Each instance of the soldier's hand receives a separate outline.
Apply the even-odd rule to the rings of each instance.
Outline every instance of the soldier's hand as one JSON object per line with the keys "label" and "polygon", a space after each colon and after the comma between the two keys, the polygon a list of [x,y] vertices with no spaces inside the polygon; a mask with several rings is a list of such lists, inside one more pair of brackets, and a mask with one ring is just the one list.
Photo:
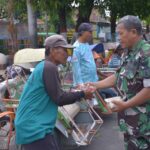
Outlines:
{"label": "soldier's hand", "polygon": [[98,87],[96,82],[90,82],[83,84],[86,86],[91,86],[95,88],[96,89],[98,89]]}
{"label": "soldier's hand", "polygon": [[82,90],[85,88],[84,84],[78,84],[76,87],[77,89]]}
{"label": "soldier's hand", "polygon": [[85,99],[92,99],[93,97],[93,93],[94,93],[96,89],[92,86],[88,86],[85,90],[83,90],[85,95]]}
{"label": "soldier's hand", "polygon": [[112,109],[113,112],[120,112],[126,109],[127,109],[127,107],[126,102],[125,102],[121,100],[117,101],[119,100],[114,100],[111,102],[115,105],[114,106]]}

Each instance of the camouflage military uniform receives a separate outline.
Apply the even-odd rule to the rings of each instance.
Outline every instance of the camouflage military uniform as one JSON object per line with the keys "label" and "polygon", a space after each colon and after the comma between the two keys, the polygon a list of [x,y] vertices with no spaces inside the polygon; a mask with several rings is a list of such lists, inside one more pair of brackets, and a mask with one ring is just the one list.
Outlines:
{"label": "camouflage military uniform", "polygon": [[[130,100],[133,97],[145,87],[146,87],[150,88],[150,45],[145,42],[142,40],[136,44],[132,50],[128,51],[126,51],[122,61],[122,64],[116,74],[117,79],[116,82],[116,87],[124,101]],[[124,111],[119,113],[118,115],[118,119],[120,128],[124,133],[124,139],[126,147],[126,150],[150,150],[150,100],[147,101],[147,102],[139,106],[127,109]]]}

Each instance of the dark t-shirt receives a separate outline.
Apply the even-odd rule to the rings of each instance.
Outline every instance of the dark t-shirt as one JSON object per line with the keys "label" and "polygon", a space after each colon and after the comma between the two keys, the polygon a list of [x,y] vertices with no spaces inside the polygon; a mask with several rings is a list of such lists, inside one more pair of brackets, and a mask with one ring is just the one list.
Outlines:
{"label": "dark t-shirt", "polygon": [[79,92],[65,92],[62,90],[61,83],[58,72],[57,66],[51,62],[47,60],[45,60],[43,75],[43,79],[45,87],[46,90],[49,96],[53,99],[56,104],[60,106],[73,103],[78,100],[80,100],[80,98],[84,97],[84,93],[83,91]]}

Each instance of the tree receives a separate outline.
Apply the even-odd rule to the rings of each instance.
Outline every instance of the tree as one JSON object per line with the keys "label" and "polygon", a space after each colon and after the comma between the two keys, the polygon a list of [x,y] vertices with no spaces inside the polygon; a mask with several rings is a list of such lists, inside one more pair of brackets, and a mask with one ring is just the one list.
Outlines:
{"label": "tree", "polygon": [[64,33],[67,32],[67,22],[66,17],[67,19],[71,16],[68,15],[70,14],[72,10],[71,11],[72,7],[71,5],[73,1],[73,0],[66,0],[62,1],[60,4],[59,2],[57,8],[58,12],[58,16],[60,25],[60,33]]}
{"label": "tree", "polygon": [[1,19],[6,18],[8,17],[7,6],[8,1],[4,0],[0,0],[0,17]]}
{"label": "tree", "polygon": [[133,1],[129,0],[99,0],[99,4],[100,8],[102,8],[106,10],[110,10],[110,15],[111,29],[111,33],[113,34],[115,33],[116,23],[117,19],[118,19],[126,15],[134,15],[138,16],[142,19],[145,19],[149,14],[150,7],[150,3],[149,0],[131,0]]}
{"label": "tree", "polygon": [[14,0],[9,0],[7,6],[8,13],[9,23],[8,30],[10,34],[11,40],[11,45],[12,47],[11,52],[14,53],[16,53],[14,52],[18,49],[17,40],[17,31],[16,26],[14,22],[14,17],[15,19],[14,15],[15,13],[14,9],[15,10],[14,4]]}
{"label": "tree", "polygon": [[73,1],[74,0],[65,0],[61,1],[57,0],[53,1],[45,0],[46,1],[40,0],[32,0],[33,4],[37,9],[47,13],[47,15],[49,15],[51,20],[55,20],[57,19],[58,23],[57,21],[58,26],[56,26],[60,29],[58,29],[58,33],[62,33],[67,31],[67,23],[66,16],[67,18],[71,15],[68,14],[70,14],[72,10],[71,11],[72,6],[71,5]]}
{"label": "tree", "polygon": [[76,28],[77,29],[79,25],[83,22],[89,22],[89,20],[92,10],[94,6],[94,1],[96,0],[87,0],[89,1],[85,0],[77,0],[74,2],[79,4],[78,11],[77,21]]}
{"label": "tree", "polygon": [[36,11],[33,6],[32,1],[33,0],[27,0],[26,3],[27,1],[27,6],[28,20],[28,27],[29,35],[31,42],[31,47],[36,48],[37,46],[37,24]]}
{"label": "tree", "polygon": [[[42,4],[42,6],[47,13],[51,16],[55,16],[55,18],[58,18],[59,32],[59,33],[66,32],[67,30],[67,24],[69,18],[70,20],[72,12],[76,9],[75,8],[72,4],[74,1],[74,0],[64,0],[62,1],[56,0],[52,3],[51,1],[47,0],[44,2],[39,0],[40,7]],[[83,22],[89,22],[89,19],[94,5],[94,1],[96,0],[88,0],[90,1],[84,0],[75,0],[75,4],[76,3],[79,3],[78,9],[78,13],[76,27],[77,27]],[[66,19],[67,17],[67,21]]]}
{"label": "tree", "polygon": [[[1,4],[2,4],[7,7],[5,9],[6,12],[4,17],[8,19],[9,23],[8,30],[11,36],[12,50],[13,54],[18,48],[17,43],[17,32],[16,25],[14,21],[16,21],[16,19],[19,19],[19,21],[26,19],[27,16],[25,15],[27,12],[28,9],[28,21],[29,27],[28,25],[29,34],[31,42],[31,46],[33,47],[37,47],[37,36],[36,19],[35,10],[34,10],[32,5],[31,0],[26,0],[28,1],[22,0],[6,0],[8,1],[1,0],[0,3]],[[6,5],[3,4],[6,3]]]}
{"label": "tree", "polygon": [[0,0],[0,11],[1,9],[0,16],[1,18],[5,18],[5,19],[7,18],[9,24],[8,25],[8,31],[10,34],[10,44],[11,46],[10,53],[13,53],[11,54],[16,53],[14,52],[18,49],[17,42],[17,32],[16,25],[14,19],[15,21],[15,0]]}

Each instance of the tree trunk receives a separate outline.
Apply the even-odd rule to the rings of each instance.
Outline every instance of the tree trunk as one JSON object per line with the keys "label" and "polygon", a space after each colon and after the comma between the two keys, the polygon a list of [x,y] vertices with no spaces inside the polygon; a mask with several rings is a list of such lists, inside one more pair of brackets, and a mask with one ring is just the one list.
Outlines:
{"label": "tree trunk", "polygon": [[67,39],[67,31],[66,18],[66,8],[64,7],[60,7],[58,13],[59,11],[59,24],[58,29],[59,27],[58,32],[58,33],[62,35]]}
{"label": "tree trunk", "polygon": [[115,35],[116,31],[116,21],[117,15],[115,13],[111,12],[111,16],[110,20],[111,24],[111,29],[112,41],[115,41],[115,37],[116,33]]}
{"label": "tree trunk", "polygon": [[11,42],[11,53],[14,54],[15,52],[15,50],[16,52],[18,48],[17,43],[17,33],[16,24],[15,26],[14,22],[12,18],[10,18],[8,28],[9,34],[10,32]]}
{"label": "tree trunk", "polygon": [[60,27],[59,31],[61,32],[59,33],[66,33],[67,32],[66,21],[66,11],[65,7],[61,7],[59,10],[59,16],[60,26],[58,27]]}
{"label": "tree trunk", "polygon": [[79,10],[78,15],[76,27],[76,32],[78,28],[81,23],[85,22],[89,22],[90,16],[93,8],[94,2],[94,0],[88,0],[90,1],[86,1],[86,5],[85,3],[81,3],[83,4],[79,5],[78,12]]}
{"label": "tree trunk", "polygon": [[89,22],[89,16],[81,16],[83,15],[79,12],[76,26],[76,32],[78,28],[81,23],[85,22]]}
{"label": "tree trunk", "polygon": [[8,11],[9,21],[8,30],[10,34],[11,40],[11,52],[9,53],[14,54],[17,49],[18,49],[17,42],[17,32],[16,25],[14,23],[14,1],[13,0],[9,0],[8,7],[7,5],[8,9],[7,7]]}
{"label": "tree trunk", "polygon": [[48,16],[46,11],[45,16],[45,27],[46,37],[48,37]]}
{"label": "tree trunk", "polygon": [[29,37],[31,41],[31,47],[36,48],[37,48],[37,26],[36,13],[33,9],[32,3],[31,0],[27,0],[27,6],[28,20],[28,25]]}
{"label": "tree trunk", "polygon": [[8,31],[10,34],[10,41],[11,49],[9,51],[8,61],[9,65],[12,65],[13,64],[14,56],[15,52],[18,50],[17,37],[17,30],[16,26],[14,22],[14,8],[15,10],[14,5],[14,0],[9,0],[7,6],[9,20]]}

